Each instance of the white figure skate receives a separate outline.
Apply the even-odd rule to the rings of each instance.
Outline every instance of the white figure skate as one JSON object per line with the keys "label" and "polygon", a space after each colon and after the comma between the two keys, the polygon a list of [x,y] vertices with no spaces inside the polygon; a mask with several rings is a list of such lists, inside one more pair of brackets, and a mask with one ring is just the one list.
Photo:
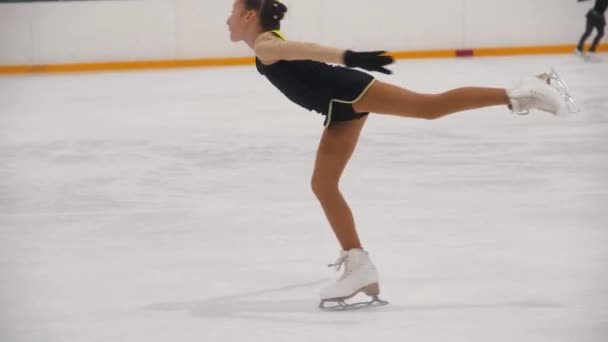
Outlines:
{"label": "white figure skate", "polygon": [[[338,272],[344,264],[344,272],[340,278],[331,285],[321,291],[321,301],[319,308],[325,311],[340,311],[358,309],[373,306],[379,306],[386,305],[389,303],[378,298],[380,292],[378,278],[378,272],[366,252],[360,249],[352,249],[348,251],[341,251],[341,257],[333,264],[328,266],[335,267]],[[361,292],[373,298],[368,302],[347,303],[346,301]]]}
{"label": "white figure skate", "polygon": [[577,49],[579,48],[575,48],[574,53],[574,55],[586,61],[587,57],[587,54],[584,52],[580,50]]}
{"label": "white figure skate", "polygon": [[584,59],[586,62],[595,63],[599,63],[603,61],[599,54],[595,53],[597,52],[591,52],[591,51],[587,53]]}
{"label": "white figure skate", "polygon": [[537,76],[539,79],[543,80],[559,92],[562,99],[566,104],[567,109],[569,113],[576,113],[581,112],[576,100],[571,94],[569,88],[566,83],[564,79],[560,76],[554,68],[552,68],[549,74],[545,73]]}
{"label": "white figure skate", "polygon": [[602,60],[599,55],[595,52],[591,51],[588,51],[587,53],[580,51],[577,49],[575,49],[574,52],[575,55],[583,60],[583,61],[593,63],[597,63],[602,62]]}
{"label": "white figure skate", "polygon": [[529,114],[531,109],[536,109],[554,114],[560,116],[566,115],[568,113],[578,113],[579,109],[576,101],[570,92],[565,82],[553,68],[550,73],[544,73],[533,78],[527,79],[523,81],[516,87],[507,91],[507,94],[511,102],[511,109],[516,113],[522,115]]}

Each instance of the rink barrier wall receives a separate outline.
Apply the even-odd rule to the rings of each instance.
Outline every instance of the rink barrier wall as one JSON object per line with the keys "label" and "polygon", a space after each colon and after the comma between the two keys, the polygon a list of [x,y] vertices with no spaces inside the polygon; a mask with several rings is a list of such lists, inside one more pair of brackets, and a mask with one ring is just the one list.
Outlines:
{"label": "rink barrier wall", "polygon": [[[102,71],[121,71],[162,69],[236,66],[253,65],[256,60],[252,57],[231,57],[229,58],[208,58],[202,59],[178,60],[139,61],[65,64],[0,66],[0,75],[37,73],[91,72]],[[553,46],[514,47],[446,50],[433,50],[390,52],[390,54],[397,59],[449,58],[458,57],[480,57],[526,55],[555,54],[570,54],[575,49],[575,45],[557,45]],[[608,52],[608,45],[602,45],[598,48],[598,52]]]}

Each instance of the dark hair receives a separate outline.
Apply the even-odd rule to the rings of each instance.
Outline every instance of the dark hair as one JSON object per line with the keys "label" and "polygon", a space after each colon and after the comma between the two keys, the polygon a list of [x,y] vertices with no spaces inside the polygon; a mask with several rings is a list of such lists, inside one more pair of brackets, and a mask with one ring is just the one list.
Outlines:
{"label": "dark hair", "polygon": [[280,23],[287,11],[286,5],[277,0],[243,0],[244,5],[246,10],[253,10],[257,12],[259,17],[260,23],[264,31],[276,30],[280,29]]}

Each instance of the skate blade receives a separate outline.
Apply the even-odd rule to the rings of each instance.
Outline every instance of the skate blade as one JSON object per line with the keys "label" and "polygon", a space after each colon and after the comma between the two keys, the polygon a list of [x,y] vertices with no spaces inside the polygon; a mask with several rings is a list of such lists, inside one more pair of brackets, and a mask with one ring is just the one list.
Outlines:
{"label": "skate blade", "polygon": [[575,114],[580,112],[580,109],[576,100],[571,94],[568,86],[564,80],[557,72],[553,67],[548,75],[548,83],[557,90],[562,98],[566,104],[567,111],[570,113]]}
{"label": "skate blade", "polygon": [[[351,295],[346,297],[322,300],[320,304],[319,303],[319,308],[324,311],[344,311],[361,309],[376,306],[382,306],[390,304],[387,301],[381,300],[378,296],[380,292],[378,283],[374,283],[366,286],[360,289]],[[363,293],[371,297],[372,301],[366,302],[349,303],[345,301],[352,298],[359,293]]]}
{"label": "skate blade", "polygon": [[371,301],[367,302],[348,303],[344,300],[324,300],[319,304],[319,308],[323,311],[333,312],[346,311],[359,310],[367,308],[382,306],[388,305],[390,303],[381,299],[376,296],[374,296]]}

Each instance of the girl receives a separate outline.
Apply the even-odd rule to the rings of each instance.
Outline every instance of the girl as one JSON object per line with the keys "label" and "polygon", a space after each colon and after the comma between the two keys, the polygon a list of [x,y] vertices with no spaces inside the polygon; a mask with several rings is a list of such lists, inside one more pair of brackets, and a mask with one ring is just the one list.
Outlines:
{"label": "girl", "polygon": [[379,287],[377,271],[359,240],[351,210],[339,190],[339,180],[354,150],[369,113],[375,113],[423,119],[437,119],[456,112],[491,106],[504,105],[519,113],[524,113],[533,108],[556,114],[566,109],[565,104],[557,91],[539,79],[533,78],[512,90],[489,88],[459,88],[440,94],[420,94],[376,80],[370,74],[340,66],[333,66],[325,63],[339,64],[384,73],[392,73],[384,67],[394,61],[383,52],[357,52],[321,46],[310,43],[288,41],[278,29],[288,7],[276,0],[234,0],[232,12],[227,21],[232,42],[244,41],[255,52],[257,70],[293,102],[308,109],[325,115],[325,128],[319,145],[312,177],[312,188],[342,248],[341,255],[334,265],[338,270],[344,265],[344,274],[334,283],[321,291],[321,309],[329,302],[337,303],[334,308],[353,308],[343,301],[362,291],[374,299],[365,304],[387,304],[378,299]]}
{"label": "girl", "polygon": [[[587,18],[586,29],[575,51],[576,55],[583,56],[586,60],[590,60],[597,50],[598,45],[604,34],[604,29],[606,25],[605,13],[608,7],[608,0],[596,0],[593,8],[587,13],[586,18]],[[585,42],[589,37],[594,29],[595,28],[598,32],[593,42],[588,55],[584,55],[584,46]],[[586,1],[588,0],[578,0],[578,2]]]}

